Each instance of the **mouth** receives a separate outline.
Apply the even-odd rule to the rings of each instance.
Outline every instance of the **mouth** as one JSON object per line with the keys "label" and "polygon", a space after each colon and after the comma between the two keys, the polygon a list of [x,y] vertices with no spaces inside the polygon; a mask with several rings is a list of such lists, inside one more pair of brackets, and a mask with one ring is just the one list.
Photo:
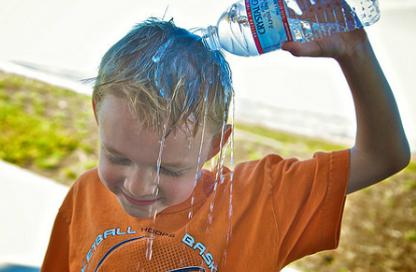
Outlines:
{"label": "mouth", "polygon": [[123,191],[121,192],[125,199],[132,204],[138,206],[149,206],[155,203],[159,200],[159,198],[151,199],[136,199],[129,196],[125,193]]}

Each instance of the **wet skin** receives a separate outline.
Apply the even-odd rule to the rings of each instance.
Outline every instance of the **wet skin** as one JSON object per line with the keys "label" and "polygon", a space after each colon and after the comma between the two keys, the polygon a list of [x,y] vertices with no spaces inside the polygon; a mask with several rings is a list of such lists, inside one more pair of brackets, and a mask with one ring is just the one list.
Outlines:
{"label": "wet skin", "polygon": [[159,177],[157,163],[159,157],[161,136],[155,131],[144,128],[141,121],[129,111],[127,100],[107,94],[102,103],[97,114],[99,126],[100,144],[100,153],[98,170],[100,179],[107,188],[116,195],[124,210],[131,216],[142,218],[149,218],[169,207],[180,203],[189,198],[194,188],[196,173],[200,173],[203,164],[217,153],[219,149],[218,135],[213,133],[210,129],[206,129],[200,157],[200,164],[197,164],[200,148],[202,128],[198,129],[195,137],[189,137],[189,133],[185,133],[185,129],[177,129],[169,134],[165,140],[161,158]]}

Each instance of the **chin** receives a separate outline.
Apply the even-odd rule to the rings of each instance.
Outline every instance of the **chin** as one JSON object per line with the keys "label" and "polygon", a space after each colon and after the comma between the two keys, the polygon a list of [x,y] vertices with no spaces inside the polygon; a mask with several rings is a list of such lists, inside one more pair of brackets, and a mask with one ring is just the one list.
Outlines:
{"label": "chin", "polygon": [[[135,206],[128,203],[125,203],[122,199],[118,198],[118,200],[124,211],[129,215],[136,218],[143,219],[152,219],[154,214],[154,209],[153,207],[141,208]],[[161,211],[165,209],[166,208],[162,208],[156,207],[157,210],[156,213],[160,213]]]}
{"label": "chin", "polygon": [[122,204],[122,207],[125,212],[129,215],[136,218],[143,219],[151,219],[153,214],[151,210],[140,210],[136,208],[130,206],[126,206]]}
{"label": "chin", "polygon": [[132,211],[128,209],[125,209],[124,207],[124,211],[129,215],[136,218],[141,219],[152,219],[152,216],[148,213],[144,212]]}

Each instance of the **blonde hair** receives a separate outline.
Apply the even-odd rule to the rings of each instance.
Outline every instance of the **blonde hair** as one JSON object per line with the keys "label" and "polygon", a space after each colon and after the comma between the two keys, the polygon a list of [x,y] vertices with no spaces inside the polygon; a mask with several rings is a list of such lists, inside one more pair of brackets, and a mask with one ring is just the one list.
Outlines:
{"label": "blonde hair", "polygon": [[95,80],[93,95],[93,100],[98,111],[102,100],[108,94],[126,98],[132,111],[136,114],[146,127],[154,129],[160,133],[163,128],[162,123],[167,121],[167,130],[170,131],[184,124],[195,134],[199,125],[203,122],[206,111],[207,117],[215,129],[220,129],[227,119],[229,106],[233,93],[230,67],[220,51],[212,51],[204,46],[202,38],[184,29],[175,26],[173,20],[165,21],[154,18],[150,18],[135,26],[129,33],[116,43],[106,52],[101,61],[98,74]]}

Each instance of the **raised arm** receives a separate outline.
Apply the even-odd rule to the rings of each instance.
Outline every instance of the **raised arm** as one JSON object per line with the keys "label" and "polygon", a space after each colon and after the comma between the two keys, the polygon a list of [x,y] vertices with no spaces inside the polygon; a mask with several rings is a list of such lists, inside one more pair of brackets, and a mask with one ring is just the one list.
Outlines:
{"label": "raised arm", "polygon": [[374,53],[365,31],[360,29],[349,33],[341,33],[305,44],[293,43],[285,43],[281,49],[291,52],[294,56],[328,57],[334,58],[340,65],[348,83],[352,94],[355,107],[357,126],[355,144],[350,150],[350,174],[347,192],[351,193],[376,183],[390,176],[404,168],[410,161],[410,149],[404,132],[396,102],[394,96]]}

